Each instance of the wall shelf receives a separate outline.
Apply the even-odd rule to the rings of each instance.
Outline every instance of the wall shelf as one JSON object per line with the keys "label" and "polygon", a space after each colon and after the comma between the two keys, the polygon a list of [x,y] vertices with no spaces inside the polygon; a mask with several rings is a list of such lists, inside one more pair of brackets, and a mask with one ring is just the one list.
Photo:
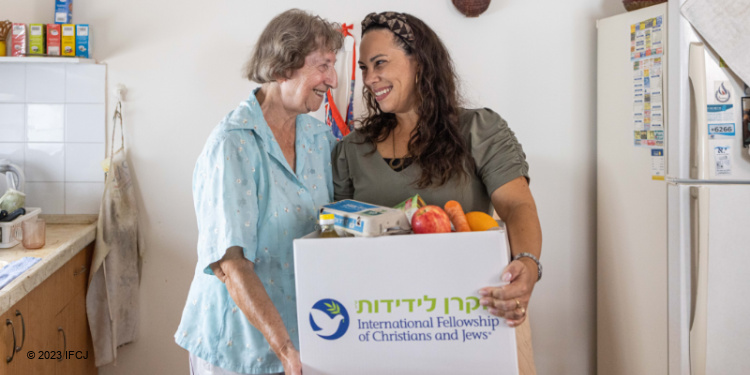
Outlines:
{"label": "wall shelf", "polygon": [[0,58],[0,63],[57,63],[80,64],[93,64],[97,62],[93,59],[89,58],[61,57],[42,57],[44,56],[34,57],[28,56],[22,57],[18,57],[4,56]]}

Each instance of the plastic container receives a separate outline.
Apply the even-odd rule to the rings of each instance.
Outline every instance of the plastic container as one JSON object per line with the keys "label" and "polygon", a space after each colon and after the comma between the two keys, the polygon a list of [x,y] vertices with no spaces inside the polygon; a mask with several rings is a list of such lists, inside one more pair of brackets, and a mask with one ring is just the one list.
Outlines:
{"label": "plastic container", "polygon": [[383,235],[391,233],[402,233],[411,229],[411,227],[404,212],[398,209],[374,205],[353,200],[343,200],[323,206],[322,214],[335,214],[335,229],[357,236],[371,237]]}
{"label": "plastic container", "polygon": [[33,219],[35,220],[41,212],[41,208],[27,207],[25,215],[20,216],[14,220],[9,222],[0,222],[0,249],[4,249],[13,247],[20,243],[19,241],[15,239],[13,233],[21,227],[21,223],[27,220]]}

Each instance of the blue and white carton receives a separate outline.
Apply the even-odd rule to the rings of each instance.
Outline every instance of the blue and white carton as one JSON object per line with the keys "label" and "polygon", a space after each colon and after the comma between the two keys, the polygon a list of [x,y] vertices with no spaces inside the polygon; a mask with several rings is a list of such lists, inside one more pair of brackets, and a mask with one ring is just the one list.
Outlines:
{"label": "blue and white carton", "polygon": [[55,0],[55,24],[68,24],[72,23],[72,4],[73,0]]}
{"label": "blue and white carton", "polygon": [[75,39],[76,41],[76,49],[75,53],[76,57],[89,58],[90,56],[89,26],[90,25],[84,24],[77,24],[76,27]]}

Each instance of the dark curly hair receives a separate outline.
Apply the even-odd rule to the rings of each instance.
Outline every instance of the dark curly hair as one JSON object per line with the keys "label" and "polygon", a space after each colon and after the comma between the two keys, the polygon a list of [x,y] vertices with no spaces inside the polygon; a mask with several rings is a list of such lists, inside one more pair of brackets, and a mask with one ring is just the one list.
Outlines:
{"label": "dark curly hair", "polygon": [[[414,183],[420,188],[443,185],[455,176],[466,182],[474,169],[474,163],[460,130],[459,117],[459,100],[455,70],[447,49],[433,30],[418,18],[402,12],[413,31],[415,39],[411,44],[418,47],[413,49],[400,37],[393,33],[394,40],[407,56],[413,56],[418,66],[417,93],[418,97],[417,112],[419,119],[408,145],[408,152],[422,169],[422,173]],[[373,94],[364,86],[363,95],[367,108],[367,116],[359,120],[361,125],[358,130],[364,137],[366,141],[374,145],[385,140],[397,125],[395,114],[382,112]],[[372,24],[363,31],[363,36],[369,31],[389,28],[382,24]]]}

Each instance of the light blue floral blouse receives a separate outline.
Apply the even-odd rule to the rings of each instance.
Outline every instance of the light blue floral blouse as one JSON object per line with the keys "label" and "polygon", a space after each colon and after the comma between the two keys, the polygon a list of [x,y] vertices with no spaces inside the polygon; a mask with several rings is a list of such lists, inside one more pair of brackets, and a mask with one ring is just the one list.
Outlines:
{"label": "light blue floral blouse", "polygon": [[330,156],[335,140],[328,126],[307,115],[299,115],[296,119],[296,175],[291,169],[264,118],[255,96],[257,88],[250,97],[225,117],[210,135],[196,165],[193,177],[193,192],[199,232],[197,264],[180,325],[175,335],[176,343],[209,363],[230,371],[253,374],[283,372],[283,367],[260,332],[252,326],[231,298],[224,284],[214,276],[209,265],[221,259],[228,247],[241,246],[246,258],[255,262],[255,271],[277,309],[295,345],[299,349],[297,324],[292,241],[315,230],[320,206],[331,201],[333,193]]}

